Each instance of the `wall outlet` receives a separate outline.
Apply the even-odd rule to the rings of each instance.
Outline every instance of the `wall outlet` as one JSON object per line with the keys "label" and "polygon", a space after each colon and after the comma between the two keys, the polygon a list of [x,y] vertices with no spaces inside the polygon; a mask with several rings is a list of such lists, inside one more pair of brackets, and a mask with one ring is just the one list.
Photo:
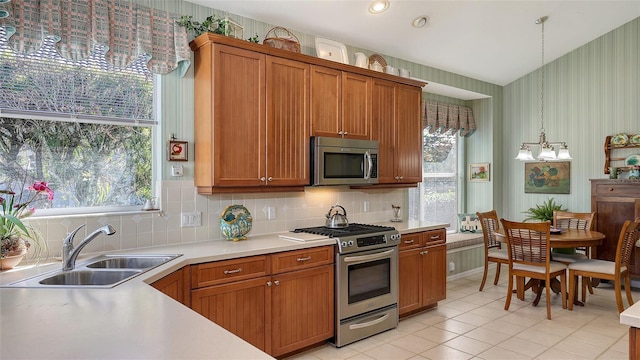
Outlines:
{"label": "wall outlet", "polygon": [[276,207],[270,206],[266,208],[266,213],[268,221],[269,220],[273,220],[277,218]]}
{"label": "wall outlet", "polygon": [[454,272],[455,270],[455,263],[453,262],[449,262],[449,272]]}
{"label": "wall outlet", "polygon": [[363,204],[363,211],[365,212],[369,212],[370,210],[370,202],[369,200],[365,200]]}
{"label": "wall outlet", "polygon": [[175,177],[183,176],[184,174],[183,166],[181,165],[172,165],[171,170],[171,175]]}
{"label": "wall outlet", "polygon": [[181,213],[181,227],[197,227],[202,225],[202,213],[199,211],[196,211],[192,212],[185,212]]}

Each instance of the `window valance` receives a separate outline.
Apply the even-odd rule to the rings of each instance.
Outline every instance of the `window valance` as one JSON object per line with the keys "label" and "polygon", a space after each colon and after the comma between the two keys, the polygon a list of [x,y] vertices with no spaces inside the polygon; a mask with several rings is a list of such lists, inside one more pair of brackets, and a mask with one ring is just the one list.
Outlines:
{"label": "window valance", "polygon": [[466,137],[471,135],[476,130],[476,126],[471,108],[465,106],[428,101],[423,101],[423,115],[422,113],[423,128],[428,129],[431,134],[440,129],[443,132],[450,130],[459,131],[460,135]]}
{"label": "window valance", "polygon": [[181,77],[189,67],[191,54],[188,44],[186,29],[176,24],[179,15],[135,4],[130,1],[120,0],[0,0],[0,25],[6,28],[11,48],[18,53],[33,53],[39,50],[47,37],[55,37],[58,51],[63,58],[78,61],[89,56],[96,46],[101,45],[107,48],[106,60],[116,67],[126,67],[141,57],[146,57],[149,62],[148,67],[153,73],[166,74],[178,68]]}

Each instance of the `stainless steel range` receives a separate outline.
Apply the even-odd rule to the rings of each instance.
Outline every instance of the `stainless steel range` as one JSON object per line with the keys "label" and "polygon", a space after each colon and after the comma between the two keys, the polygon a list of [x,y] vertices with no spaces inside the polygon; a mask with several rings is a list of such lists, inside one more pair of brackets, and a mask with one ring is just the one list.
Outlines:
{"label": "stainless steel range", "polygon": [[317,227],[297,229],[293,231],[328,236],[336,239],[338,246],[336,257],[336,333],[333,344],[339,347],[396,327],[398,323],[398,246],[402,237],[395,228],[391,227],[361,224],[351,224],[342,228]]}

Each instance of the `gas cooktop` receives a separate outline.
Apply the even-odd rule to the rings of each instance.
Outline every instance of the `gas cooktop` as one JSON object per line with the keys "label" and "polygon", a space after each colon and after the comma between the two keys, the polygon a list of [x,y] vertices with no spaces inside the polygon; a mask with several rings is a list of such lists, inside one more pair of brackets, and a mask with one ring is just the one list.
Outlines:
{"label": "gas cooktop", "polygon": [[343,228],[331,228],[324,226],[304,228],[295,229],[293,233],[308,233],[326,236],[333,238],[333,237],[350,236],[391,231],[395,231],[395,228],[386,226],[373,225],[353,223]]}

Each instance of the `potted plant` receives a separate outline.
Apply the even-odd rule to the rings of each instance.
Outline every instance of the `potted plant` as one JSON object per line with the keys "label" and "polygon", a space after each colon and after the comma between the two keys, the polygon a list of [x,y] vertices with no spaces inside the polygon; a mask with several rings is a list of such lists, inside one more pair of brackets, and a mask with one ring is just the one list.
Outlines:
{"label": "potted plant", "polygon": [[26,253],[33,245],[34,253],[34,258],[39,259],[47,247],[40,234],[31,227],[25,224],[22,219],[30,216],[35,212],[35,208],[29,206],[45,201],[52,201],[55,195],[46,182],[39,181],[28,187],[30,193],[26,194],[22,191],[19,195],[10,190],[0,190],[0,247],[1,253],[0,260],[0,269],[7,269],[12,268],[20,262]]}
{"label": "potted plant", "polygon": [[523,212],[529,216],[524,219],[525,222],[529,220],[548,221],[553,221],[553,211],[567,211],[567,209],[563,209],[561,204],[557,204],[553,198],[549,198],[544,202],[542,204],[536,205],[536,207],[529,208],[527,211]]}
{"label": "potted plant", "polygon": [[[243,27],[239,24],[228,17],[220,18],[214,15],[208,16],[204,21],[200,22],[193,20],[193,17],[189,15],[182,15],[177,22],[177,24],[185,28],[187,32],[193,32],[194,38],[204,33],[209,32],[232,37],[242,39],[244,34]],[[258,35],[256,35],[247,39],[248,42],[258,43]]]}

